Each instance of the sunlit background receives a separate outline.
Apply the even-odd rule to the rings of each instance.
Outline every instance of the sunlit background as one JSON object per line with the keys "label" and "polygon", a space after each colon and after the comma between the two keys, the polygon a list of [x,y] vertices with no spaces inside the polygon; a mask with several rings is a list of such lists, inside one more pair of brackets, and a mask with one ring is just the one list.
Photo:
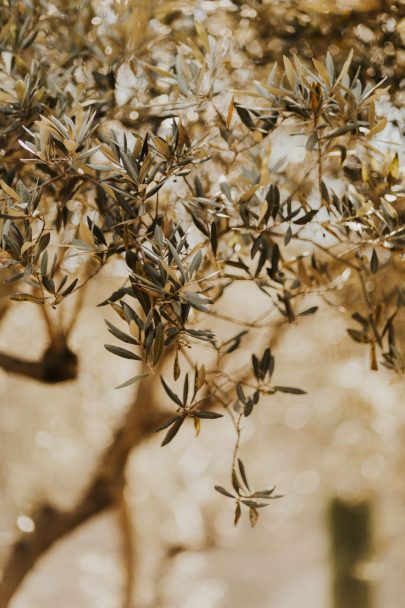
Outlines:
{"label": "sunlit background", "polygon": [[[219,421],[214,438],[205,427],[197,440],[190,426],[169,446],[160,449],[157,437],[134,451],[128,466],[127,500],[131,510],[136,541],[136,606],[200,608],[211,607],[299,608],[304,604],[322,608],[330,605],[332,568],[330,523],[328,517],[330,503],[336,496],[352,503],[367,501],[371,510],[373,549],[357,575],[370,583],[378,607],[392,608],[401,606],[405,514],[403,476],[404,441],[403,383],[391,384],[388,371],[370,372],[368,359],[361,346],[348,348],[343,318],[328,312],[321,313],[322,322],[307,320],[281,340],[276,352],[279,383],[289,383],[294,369],[294,383],[309,391],[306,396],[274,395],[260,406],[244,434],[242,454],[250,464],[250,477],[259,484],[275,484],[284,497],[270,504],[252,531],[246,520],[234,528],[232,503],[213,492],[214,483],[227,483],[233,437],[228,421]],[[94,314],[94,305],[112,280],[105,276],[105,285],[87,300],[72,344],[81,352],[82,369],[78,381],[50,388],[1,374],[2,527],[1,536],[3,553],[19,533],[31,534],[34,524],[29,515],[33,507],[45,499],[62,507],[73,505],[91,474],[97,456],[112,436],[113,429],[131,399],[131,388],[116,392],[113,387],[128,376],[129,366],[115,365],[108,353],[101,353],[95,338],[104,331],[103,313]],[[13,608],[67,606],[114,608],[120,606],[120,590],[124,579],[119,521],[115,513],[105,514],[80,528],[50,551],[27,578],[12,604]],[[17,308],[2,331],[1,347],[12,342],[16,352],[41,352],[41,325],[36,315],[21,317]],[[323,326],[328,329],[325,342],[321,347],[313,337]],[[258,297],[251,314],[255,317],[263,303]],[[243,313],[243,298],[237,308]]]}

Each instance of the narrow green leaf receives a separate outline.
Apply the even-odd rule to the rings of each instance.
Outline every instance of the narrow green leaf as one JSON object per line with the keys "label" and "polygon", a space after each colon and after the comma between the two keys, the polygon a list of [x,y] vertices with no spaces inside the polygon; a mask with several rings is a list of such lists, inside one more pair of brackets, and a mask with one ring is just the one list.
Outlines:
{"label": "narrow green leaf", "polygon": [[257,511],[256,508],[252,507],[250,507],[249,512],[251,527],[253,528],[256,524],[258,520],[258,516],[259,516]]}
{"label": "narrow green leaf", "polygon": [[139,345],[139,343],[136,339],[115,327],[114,325],[107,320],[105,320],[105,322],[108,328],[108,330],[113,336],[122,341],[126,343],[135,345]]}
{"label": "narrow green leaf", "polygon": [[238,459],[238,463],[240,474],[245,485],[248,491],[249,490],[250,492],[250,488],[248,482],[246,473],[245,468],[241,459]]}
{"label": "narrow green leaf", "polygon": [[77,278],[72,281],[72,283],[62,292],[61,296],[65,297],[71,293],[74,289],[76,286],[78,282],[78,278]]}
{"label": "narrow green leaf", "polygon": [[195,410],[190,413],[190,417],[195,417],[203,419],[216,419],[222,417],[223,417],[223,415],[215,412],[199,410]]}
{"label": "narrow green leaf", "polygon": [[293,394],[306,394],[306,391],[302,389],[293,387],[281,386],[274,386],[274,390],[278,391],[279,392]]}
{"label": "narrow green leaf", "polygon": [[105,344],[104,347],[110,352],[120,357],[127,359],[138,360],[142,360],[142,358],[136,354],[126,349],[113,345]]}
{"label": "narrow green leaf", "polygon": [[171,442],[174,437],[175,437],[182,425],[184,421],[185,417],[184,416],[180,417],[179,417],[177,421],[173,423],[161,444],[162,447],[166,445]]}
{"label": "narrow green leaf", "polygon": [[215,490],[223,495],[227,497],[234,498],[234,495],[233,495],[225,489],[222,487],[217,485],[213,487],[215,488]]}
{"label": "narrow green leaf", "polygon": [[307,309],[306,309],[298,314],[298,316],[305,316],[313,314],[317,311],[319,307],[317,306],[313,306]]}
{"label": "narrow green leaf", "polygon": [[125,382],[114,388],[119,389],[124,388],[129,386],[146,377],[150,375],[149,373],[141,373],[143,374],[139,374],[131,378]]}
{"label": "narrow green leaf", "polygon": [[45,301],[45,299],[41,297],[37,297],[32,295],[32,294],[20,292],[16,292],[10,296],[10,299],[16,301],[27,301],[39,304],[43,304]]}
{"label": "narrow green leaf", "polygon": [[159,432],[169,427],[170,426],[179,419],[182,417],[180,416],[173,416],[167,420],[154,430],[156,431],[154,432]]}
{"label": "narrow green leaf", "polygon": [[318,212],[318,210],[312,210],[310,211],[300,218],[294,221],[293,223],[297,225],[304,225],[311,221]]}
{"label": "narrow green leaf", "polygon": [[238,523],[240,519],[241,515],[241,509],[240,504],[241,503],[237,502],[235,510],[234,521],[234,523],[235,527]]}
{"label": "narrow green leaf", "polygon": [[378,271],[379,267],[379,262],[377,254],[375,249],[373,249],[373,250],[370,262],[370,266],[371,272],[375,274]]}
{"label": "narrow green leaf", "polygon": [[181,400],[173,391],[166,382],[163,377],[164,376],[160,376],[161,382],[165,390],[168,395],[179,407],[183,407],[182,401]]}

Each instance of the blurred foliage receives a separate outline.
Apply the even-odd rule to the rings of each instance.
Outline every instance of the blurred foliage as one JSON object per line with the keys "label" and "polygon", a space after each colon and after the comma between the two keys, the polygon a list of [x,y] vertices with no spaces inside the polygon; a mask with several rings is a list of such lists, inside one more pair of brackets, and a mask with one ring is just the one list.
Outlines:
{"label": "blurred foliage", "polygon": [[254,58],[254,47],[250,52],[255,61],[264,65],[287,52],[297,54],[310,60],[314,56],[323,56],[328,50],[334,58],[339,58],[353,50],[355,64],[360,67],[368,80],[378,81],[386,76],[397,91],[403,79],[405,60],[404,37],[403,33],[405,12],[405,4],[401,1],[369,0],[349,2],[344,1],[338,2],[327,0],[296,0],[281,2],[271,1],[263,1],[238,3],[245,12],[245,18],[250,20],[249,27],[256,29],[261,43],[261,52]]}

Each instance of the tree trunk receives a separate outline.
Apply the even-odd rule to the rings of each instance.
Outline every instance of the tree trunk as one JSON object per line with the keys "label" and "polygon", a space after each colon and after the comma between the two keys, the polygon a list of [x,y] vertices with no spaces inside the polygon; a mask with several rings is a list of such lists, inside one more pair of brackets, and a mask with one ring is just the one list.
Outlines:
{"label": "tree trunk", "polygon": [[333,608],[371,608],[372,604],[371,589],[369,583],[360,577],[361,562],[367,559],[371,547],[370,502],[365,502],[353,504],[336,498],[331,501],[329,516],[332,552],[333,574]]}

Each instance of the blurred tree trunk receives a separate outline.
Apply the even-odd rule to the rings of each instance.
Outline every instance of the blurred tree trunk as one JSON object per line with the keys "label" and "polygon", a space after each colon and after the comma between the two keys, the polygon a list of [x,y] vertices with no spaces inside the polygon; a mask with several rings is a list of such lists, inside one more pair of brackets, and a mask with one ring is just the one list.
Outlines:
{"label": "blurred tree trunk", "polygon": [[371,590],[368,582],[359,576],[361,564],[368,557],[371,547],[371,507],[369,502],[351,503],[336,498],[331,501],[329,516],[329,521],[332,550],[333,580],[333,608],[371,608],[372,604]]}
{"label": "blurred tree trunk", "polygon": [[[21,536],[12,547],[0,574],[0,608],[7,608],[11,599],[17,591],[24,578],[30,573],[40,558],[58,541],[97,515],[111,508],[123,507],[122,494],[125,481],[125,471],[127,462],[132,450],[149,438],[158,425],[168,417],[167,413],[159,409],[153,397],[155,383],[151,382],[140,384],[134,400],[116,431],[112,441],[100,456],[92,477],[88,484],[87,489],[72,508],[68,510],[62,510],[47,504],[42,504],[31,515],[35,527],[32,533]],[[133,556],[128,554],[132,549],[131,539],[125,537],[124,544],[128,574],[123,605],[128,605],[133,586],[134,568]],[[127,522],[124,533],[128,534]]]}

